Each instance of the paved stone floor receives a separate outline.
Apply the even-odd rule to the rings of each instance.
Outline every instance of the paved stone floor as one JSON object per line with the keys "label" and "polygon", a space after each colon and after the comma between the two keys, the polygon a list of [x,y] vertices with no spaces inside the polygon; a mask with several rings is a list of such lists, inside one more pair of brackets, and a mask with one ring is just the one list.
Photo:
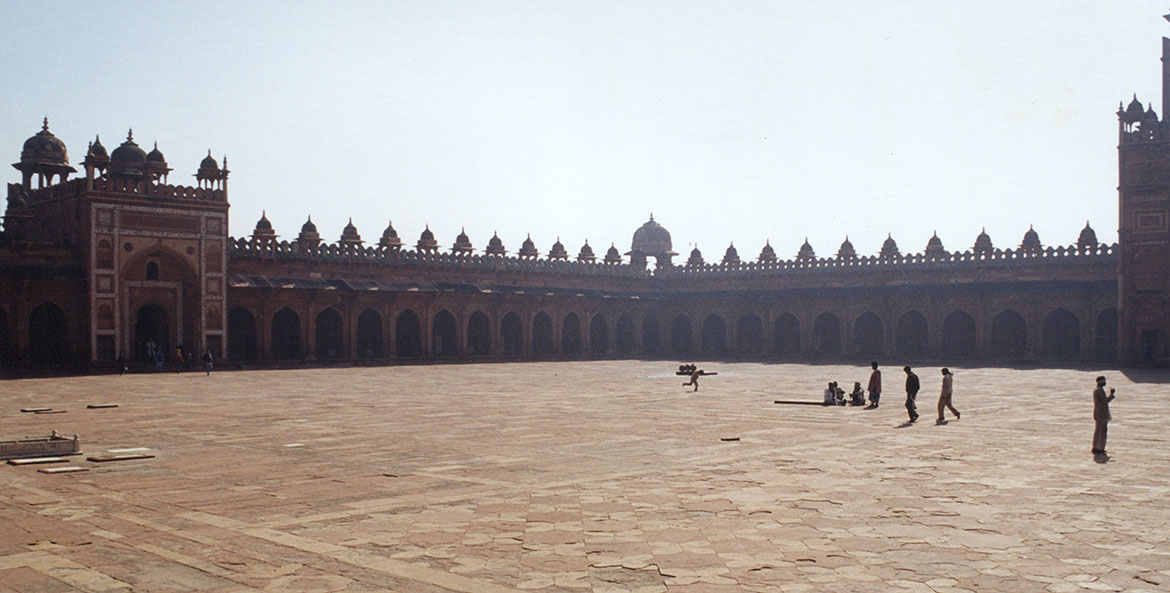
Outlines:
{"label": "paved stone floor", "polygon": [[[155,459],[97,464],[75,457],[86,473],[47,475],[32,467],[0,466],[0,592],[236,591],[565,592],[881,592],[1167,591],[1170,584],[1170,372],[1106,372],[1117,390],[1107,461],[1090,455],[1092,380],[1099,370],[954,369],[959,422],[933,424],[939,369],[923,367],[922,421],[905,426],[900,368],[885,369],[886,399],[878,410],[772,404],[778,398],[818,399],[824,381],[865,381],[865,367],[704,363],[720,375],[703,379],[699,394],[681,387],[670,362],[536,363],[86,377],[0,382],[0,437],[77,432],[87,454],[122,448],[148,447]],[[65,409],[65,414],[39,415],[18,412],[33,405]],[[87,410],[86,403],[120,403],[117,409]]]}

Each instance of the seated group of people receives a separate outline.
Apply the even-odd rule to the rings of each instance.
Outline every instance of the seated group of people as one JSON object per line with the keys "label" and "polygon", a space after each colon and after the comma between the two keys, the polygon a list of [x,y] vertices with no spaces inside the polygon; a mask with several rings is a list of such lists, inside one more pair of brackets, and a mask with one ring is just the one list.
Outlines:
{"label": "seated group of people", "polygon": [[848,394],[840,387],[836,381],[828,383],[828,387],[824,391],[824,398],[823,405],[827,406],[836,405],[844,406],[846,405],[861,406],[865,405],[865,393],[859,382],[855,382],[854,387],[852,392]]}

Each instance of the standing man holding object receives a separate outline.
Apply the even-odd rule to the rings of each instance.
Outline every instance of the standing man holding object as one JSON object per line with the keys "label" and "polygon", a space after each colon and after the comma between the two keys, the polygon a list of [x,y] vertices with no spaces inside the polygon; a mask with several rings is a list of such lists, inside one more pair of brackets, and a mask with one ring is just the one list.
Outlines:
{"label": "standing man holding object", "polygon": [[946,422],[944,415],[946,409],[950,409],[958,420],[961,416],[959,412],[952,404],[953,386],[953,375],[948,368],[942,368],[942,386],[938,406],[938,415],[937,424],[942,424]]}
{"label": "standing man holding object", "polygon": [[1106,453],[1107,425],[1111,418],[1109,407],[1109,402],[1115,398],[1115,389],[1110,388],[1107,397],[1105,392],[1106,378],[1100,375],[1096,380],[1096,387],[1093,393],[1095,427],[1092,454],[1097,455],[1102,455]]}

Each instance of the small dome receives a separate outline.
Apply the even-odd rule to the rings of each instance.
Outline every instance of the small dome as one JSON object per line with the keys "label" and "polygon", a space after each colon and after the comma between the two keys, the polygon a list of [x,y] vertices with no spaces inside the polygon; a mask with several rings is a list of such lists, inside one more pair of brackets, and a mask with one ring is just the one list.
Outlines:
{"label": "small dome", "polygon": [[947,255],[942,242],[935,231],[931,238],[929,239],[925,249],[925,254],[930,258],[938,258]]}
{"label": "small dome", "polygon": [[262,216],[256,224],[256,230],[272,230],[273,228],[271,223],[266,217],[266,211],[262,211]]}
{"label": "small dome", "polygon": [[415,248],[419,251],[436,251],[438,248],[438,242],[435,240],[433,232],[429,229],[429,225],[427,225],[422,232]]}
{"label": "small dome", "polygon": [[321,240],[316,225],[312,222],[311,215],[303,225],[297,239],[299,243],[315,246],[319,244]]}
{"label": "small dome", "polygon": [[160,163],[165,165],[166,161],[165,157],[158,148],[157,142],[155,142],[152,151],[146,155],[146,162]]}
{"label": "small dome", "polygon": [[845,239],[841,245],[837,254],[838,259],[855,259],[857,256],[855,249],[847,235]]}
{"label": "small dome", "polygon": [[429,230],[429,225],[426,225],[425,229],[420,235],[420,240],[434,240],[434,236],[433,232]]}
{"label": "small dome", "polygon": [[213,158],[211,154],[211,150],[209,148],[208,154],[201,162],[199,168],[202,170],[213,170],[218,171],[219,167],[217,161]]}
{"label": "small dome", "polygon": [[1131,102],[1126,109],[1126,114],[1137,117],[1141,117],[1145,111],[1141,103],[1137,99],[1135,94]]}
{"label": "small dome", "polygon": [[388,226],[384,231],[379,242],[379,246],[390,248],[397,248],[401,247],[402,243],[396,231],[392,226],[392,222],[388,221]]}
{"label": "small dome", "polygon": [[770,244],[770,240],[766,240],[765,246],[763,247],[759,256],[759,261],[769,263],[774,262],[778,259],[773,247]]}
{"label": "small dome", "polygon": [[797,260],[808,260],[815,259],[815,252],[813,248],[806,237],[804,243],[800,248],[796,257]]}
{"label": "small dome", "polygon": [[991,239],[984,228],[977,237],[972,251],[977,255],[991,253],[993,250],[993,245]]}
{"label": "small dome", "polygon": [[463,228],[461,228],[461,232],[457,237],[453,246],[452,251],[458,253],[469,253],[473,251],[473,246],[468,236]]}
{"label": "small dome", "polygon": [[351,218],[344,228],[339,241],[343,244],[360,244],[363,242]]}
{"label": "small dome", "polygon": [[1143,121],[1158,121],[1157,113],[1153,109],[1151,102],[1143,116]]}
{"label": "small dome", "polygon": [[580,249],[577,257],[578,261],[585,262],[593,262],[596,258],[593,250],[586,239],[586,241]]}
{"label": "small dome", "polygon": [[519,256],[523,258],[534,258],[539,255],[534,243],[529,234],[524,241],[518,253]]}
{"label": "small dome", "polygon": [[139,147],[133,140],[131,128],[128,134],[127,140],[114,150],[110,157],[112,162],[117,163],[125,163],[129,164],[144,163],[147,158],[146,152]]}
{"label": "small dome", "polygon": [[549,253],[549,258],[562,260],[568,258],[568,254],[566,250],[558,237],[556,241],[553,245]]}
{"label": "small dome", "polygon": [[1041,250],[1042,246],[1038,234],[1030,224],[1029,230],[1024,235],[1020,247],[1021,250],[1026,251],[1033,252]]}
{"label": "small dome", "polygon": [[318,231],[317,227],[312,221],[310,215],[307,220],[303,225],[301,229],[301,233],[317,233]]}
{"label": "small dome", "polygon": [[656,222],[651,214],[650,219],[634,232],[630,251],[640,251],[647,255],[668,254],[672,253],[671,235],[669,231]]}
{"label": "small dome", "polygon": [[896,257],[900,255],[899,249],[895,240],[892,239],[892,234],[888,234],[887,238],[883,243],[879,256],[885,258]]}
{"label": "small dome", "polygon": [[1077,243],[1079,247],[1095,247],[1098,243],[1098,242],[1095,232],[1091,227],[1087,220],[1086,225],[1079,235]]}
{"label": "small dome", "polygon": [[741,261],[738,255],[738,253],[732,242],[727,249],[724,256],[723,261],[724,264],[739,264]]}
{"label": "small dome", "polygon": [[701,253],[699,249],[696,245],[692,250],[687,261],[686,265],[691,267],[695,267],[704,265],[704,261]]}
{"label": "small dome", "polygon": [[107,151],[100,141],[100,136],[95,136],[95,141],[91,143],[87,152],[87,157],[91,157],[97,160],[108,160],[109,156]]}
{"label": "small dome", "polygon": [[21,162],[58,165],[68,165],[67,149],[64,143],[49,131],[47,116],[43,122],[42,130],[25,141],[21,155]]}
{"label": "small dome", "polygon": [[484,252],[490,255],[499,255],[501,256],[506,254],[506,250],[502,240],[498,237],[498,233],[493,232],[493,237],[489,239],[487,247]]}
{"label": "small dome", "polygon": [[611,243],[611,247],[608,249],[604,258],[604,262],[608,264],[621,264],[621,254],[613,243]]}

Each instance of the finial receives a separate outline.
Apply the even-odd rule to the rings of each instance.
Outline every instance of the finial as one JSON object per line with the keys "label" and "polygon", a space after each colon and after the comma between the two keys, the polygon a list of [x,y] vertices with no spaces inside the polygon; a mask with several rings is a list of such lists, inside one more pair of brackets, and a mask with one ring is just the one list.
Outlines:
{"label": "finial", "polygon": [[310,214],[307,219],[307,222],[312,222],[311,219],[311,214]]}
{"label": "finial", "polygon": [[158,149],[157,140],[155,140],[154,143],[154,150],[156,150]]}
{"label": "finial", "polygon": [[47,116],[45,116],[43,120],[43,124],[42,131],[45,132],[49,132],[49,129]]}
{"label": "finial", "polygon": [[131,127],[128,132],[127,142],[133,142],[132,129]]}
{"label": "finial", "polygon": [[653,213],[651,211],[650,216],[650,221],[654,221]]}
{"label": "finial", "polygon": [[208,152],[207,156],[209,157],[212,157],[212,152],[210,148],[209,147]]}

